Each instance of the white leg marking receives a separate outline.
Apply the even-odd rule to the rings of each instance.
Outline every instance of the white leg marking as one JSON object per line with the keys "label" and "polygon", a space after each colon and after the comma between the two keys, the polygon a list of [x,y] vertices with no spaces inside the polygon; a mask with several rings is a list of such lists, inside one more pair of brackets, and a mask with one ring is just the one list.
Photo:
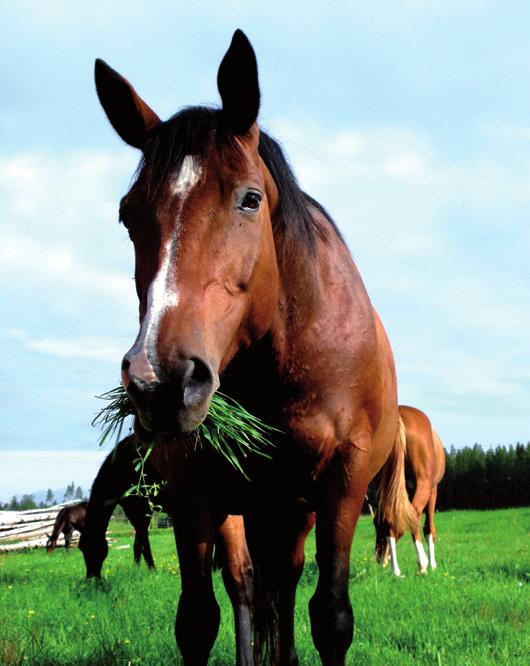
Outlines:
{"label": "white leg marking", "polygon": [[430,565],[432,569],[436,569],[437,567],[436,561],[435,558],[435,547],[434,540],[432,536],[432,534],[428,534],[427,538],[429,551],[429,555]]}
{"label": "white leg marking", "polygon": [[396,539],[393,537],[389,537],[390,551],[390,555],[391,563],[393,574],[399,577],[401,574],[397,559],[396,544]]}
{"label": "white leg marking", "polygon": [[427,572],[427,568],[429,563],[429,561],[424,549],[423,542],[415,540],[414,544],[416,549],[418,566],[421,574],[425,574]]}

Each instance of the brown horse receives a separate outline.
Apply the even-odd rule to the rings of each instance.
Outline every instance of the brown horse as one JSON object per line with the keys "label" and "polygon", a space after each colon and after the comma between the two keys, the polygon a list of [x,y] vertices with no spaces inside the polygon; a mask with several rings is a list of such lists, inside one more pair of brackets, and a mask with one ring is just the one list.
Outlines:
{"label": "brown horse", "polygon": [[[401,435],[406,441],[406,463],[405,474],[407,483],[412,489],[412,504],[418,516],[418,525],[411,532],[417,555],[418,568],[421,574],[426,574],[429,563],[432,569],[436,569],[435,550],[436,531],[434,518],[438,486],[445,473],[445,452],[440,439],[432,428],[430,420],[421,410],[407,406],[399,406]],[[397,576],[401,575],[397,559],[396,542],[404,533],[393,521],[385,519],[385,512],[380,503],[374,518],[376,529],[376,544],[375,551],[377,560],[386,567],[390,556],[393,573]],[[429,556],[425,554],[419,527],[419,520],[424,511],[426,516],[423,531],[428,544]],[[391,458],[382,471],[382,478],[391,473],[394,462]],[[384,504],[384,492],[379,492],[379,500]]]}
{"label": "brown horse", "polygon": [[46,546],[47,552],[53,552],[57,546],[57,541],[62,531],[65,541],[65,548],[69,548],[74,530],[82,532],[84,526],[88,503],[85,501],[72,504],[61,508],[56,518],[52,533],[49,537]]}
{"label": "brown horse", "polygon": [[[312,635],[323,664],[343,664],[353,637],[353,615],[348,592],[350,546],[368,484],[394,449],[401,462],[395,370],[389,342],[343,239],[324,208],[300,189],[278,144],[257,126],[260,97],[255,54],[246,36],[237,30],[219,68],[217,79],[222,108],[188,107],[163,123],[127,80],[100,60],[96,61],[96,85],[99,99],[115,131],[129,144],[143,151],[135,182],[120,204],[120,218],[134,243],[140,323],[138,336],[122,361],[122,381],[136,409],[135,433],[144,441],[157,443],[151,459],[170,484],[182,583],[176,621],[176,639],[186,664],[206,664],[219,627],[219,608],[214,596],[211,573],[212,551],[217,528],[228,536],[228,558],[233,564],[224,577],[236,610],[237,663],[252,664],[250,628],[254,625],[256,654],[265,642],[271,663],[298,664],[294,643],[294,596],[303,565],[304,543],[315,510],[319,579],[310,607]],[[207,416],[211,398],[218,387],[266,422],[281,429],[273,462],[248,459],[250,483],[238,477],[212,451],[194,448],[186,436]],[[389,502],[395,505],[395,492],[406,496],[403,467],[396,467]]]}

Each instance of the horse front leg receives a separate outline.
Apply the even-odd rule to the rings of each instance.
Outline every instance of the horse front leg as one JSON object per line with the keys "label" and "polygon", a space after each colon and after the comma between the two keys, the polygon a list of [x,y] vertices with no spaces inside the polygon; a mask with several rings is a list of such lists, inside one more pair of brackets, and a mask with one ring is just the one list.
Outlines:
{"label": "horse front leg", "polygon": [[324,666],[344,666],[347,652],[353,640],[354,619],[348,591],[350,550],[356,524],[361,511],[368,482],[357,470],[355,484],[341,461],[328,467],[316,516],[316,557],[319,570],[319,576],[316,590],[309,604],[312,634],[314,643],[319,653]]}
{"label": "horse front leg", "polygon": [[297,515],[291,525],[287,537],[287,559],[280,583],[279,610],[279,653],[281,666],[297,666],[299,662],[295,645],[295,635],[294,620],[296,600],[296,589],[303,571],[305,556],[304,547],[307,536],[315,524],[315,514],[311,512]]}
{"label": "horse front leg", "polygon": [[187,512],[178,511],[173,514],[174,530],[180,566],[182,591],[178,604],[175,626],[175,635],[185,666],[206,666],[212,648],[218,633],[220,621],[220,610],[214,595],[212,576],[213,530],[209,511],[204,502],[197,503],[184,498],[181,505],[186,507]]}
{"label": "horse front leg", "polygon": [[153,569],[155,566],[150,547],[149,536],[149,526],[151,518],[152,517],[148,516],[135,526],[134,555],[134,562],[139,565],[141,560],[142,554],[149,569]]}
{"label": "horse front leg", "polygon": [[223,578],[226,590],[233,607],[236,639],[236,666],[250,666],[254,663],[252,641],[252,616],[251,612],[254,594],[253,585],[253,568],[245,537],[244,521],[242,516],[228,516],[218,528],[217,533],[224,551]]}
{"label": "horse front leg", "polygon": [[150,546],[149,535],[147,530],[144,537],[143,551],[143,555],[146,563],[149,569],[155,569],[155,565]]}
{"label": "horse front leg", "polygon": [[65,549],[69,549],[70,547],[72,536],[74,531],[72,527],[68,527],[63,530],[63,533],[65,541]]}

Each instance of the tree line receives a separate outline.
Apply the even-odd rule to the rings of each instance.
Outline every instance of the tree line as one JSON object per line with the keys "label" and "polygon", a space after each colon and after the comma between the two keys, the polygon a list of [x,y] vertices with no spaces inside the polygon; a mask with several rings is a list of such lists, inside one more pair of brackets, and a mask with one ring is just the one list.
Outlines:
{"label": "tree line", "polygon": [[446,471],[438,489],[437,510],[458,509],[491,509],[526,506],[530,506],[530,442],[525,445],[520,443],[513,446],[484,450],[479,444],[461,449],[450,448],[446,453]]}
{"label": "tree line", "polygon": [[81,486],[76,486],[73,481],[67,487],[62,497],[55,497],[52,490],[48,488],[45,500],[36,503],[34,495],[30,494],[23,494],[19,500],[16,495],[8,502],[4,504],[0,504],[0,510],[21,511],[39,508],[46,508],[61,502],[76,501],[86,499],[85,495]]}
{"label": "tree line", "polygon": [[[505,447],[499,446],[494,449],[485,450],[478,444],[460,449],[450,448],[446,453],[446,471],[438,489],[437,510],[460,509],[492,509],[525,506],[530,506],[530,442],[525,445],[518,442],[515,446]],[[46,499],[37,504],[33,495],[25,494],[19,500],[15,495],[9,503],[0,504],[0,510],[26,510],[36,508],[45,508],[57,503],[86,499],[82,488],[72,483],[68,485],[62,498],[55,498],[52,489],[48,489]],[[375,495],[373,488],[369,495]]]}

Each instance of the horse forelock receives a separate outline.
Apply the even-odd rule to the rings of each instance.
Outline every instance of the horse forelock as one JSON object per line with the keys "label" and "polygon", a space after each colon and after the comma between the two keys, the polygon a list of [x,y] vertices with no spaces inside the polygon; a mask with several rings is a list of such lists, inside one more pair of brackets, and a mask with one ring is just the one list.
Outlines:
{"label": "horse forelock", "polygon": [[[236,172],[244,160],[243,150],[240,143],[224,122],[222,111],[218,109],[198,106],[185,108],[160,125],[145,146],[143,155],[135,175],[137,185],[141,185],[148,202],[153,203],[162,189],[167,186],[173,193],[180,194],[182,189],[194,185],[204,175],[203,166],[211,151],[215,151],[223,163]],[[303,192],[278,142],[261,129],[259,139],[259,153],[278,189],[279,205],[272,223],[280,263],[287,262],[302,251],[305,255],[314,258],[317,239],[327,239],[330,232],[341,236],[332,219],[322,206]],[[330,223],[325,227],[311,212],[312,206]]]}

